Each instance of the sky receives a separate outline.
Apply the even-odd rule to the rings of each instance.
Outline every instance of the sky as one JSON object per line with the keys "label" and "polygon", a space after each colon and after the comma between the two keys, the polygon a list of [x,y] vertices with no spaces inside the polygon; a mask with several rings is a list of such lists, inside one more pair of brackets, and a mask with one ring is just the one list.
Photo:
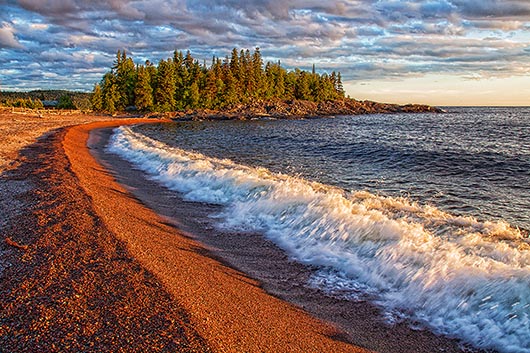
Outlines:
{"label": "sky", "polygon": [[346,93],[353,98],[398,103],[420,103],[436,105],[530,105],[530,0],[305,0],[247,0],[243,1],[181,0],[0,0],[0,90],[64,89],[90,91],[112,65],[117,51],[124,50],[138,63],[169,58],[174,50],[190,51],[194,57],[209,63],[213,55],[223,57],[235,47],[252,50],[258,46],[266,61],[280,61],[286,69],[298,68],[310,70],[314,63],[319,73],[341,71]]}

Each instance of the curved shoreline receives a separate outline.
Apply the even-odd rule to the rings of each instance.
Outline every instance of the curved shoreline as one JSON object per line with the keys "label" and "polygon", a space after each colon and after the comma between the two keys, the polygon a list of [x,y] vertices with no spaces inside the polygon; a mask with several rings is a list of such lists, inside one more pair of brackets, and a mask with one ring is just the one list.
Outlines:
{"label": "curved shoreline", "polygon": [[[352,328],[361,339],[356,339],[336,326],[314,318],[304,310],[265,292],[263,283],[229,266],[211,250],[211,246],[197,242],[186,227],[177,227],[147,203],[147,208],[121,181],[112,171],[112,166],[94,157],[102,137],[90,132],[121,125],[160,121],[133,119],[122,119],[66,128],[50,135],[42,143],[32,146],[34,153],[44,149],[49,160],[43,160],[41,155],[28,156],[35,177],[42,183],[36,191],[46,197],[54,197],[32,214],[27,224],[22,224],[18,232],[31,232],[35,229],[35,234],[20,234],[15,240],[28,245],[30,249],[22,253],[21,258],[29,258],[19,266],[35,263],[35,268],[28,267],[21,281],[3,282],[0,290],[14,289],[13,296],[21,293],[27,296],[24,302],[6,297],[9,307],[0,312],[5,324],[0,323],[0,343],[9,342],[4,347],[24,347],[30,341],[12,335],[18,313],[30,309],[37,317],[16,332],[41,338],[32,344],[48,344],[65,337],[79,343],[139,351],[148,347],[153,351],[164,350],[154,343],[164,339],[181,343],[177,351],[222,352],[259,351],[282,352],[368,352],[362,346],[381,352],[462,352],[455,341],[405,327],[393,330],[381,324],[372,332],[362,331],[375,329],[373,325],[361,325],[366,317],[355,318],[360,325]],[[49,269],[58,268],[58,258],[64,257],[62,245],[65,240],[70,248],[68,254],[77,258],[81,251],[98,253],[103,243],[117,243],[110,249],[123,248],[117,254],[93,258],[104,271],[96,271],[93,264],[76,263],[65,258],[60,267],[74,282],[65,282]],[[52,298],[51,309],[68,299],[69,312],[59,313],[56,325],[61,331],[32,332],[29,328],[47,318],[46,310],[40,312],[42,296]],[[118,298],[111,296],[107,304],[108,292],[77,292],[73,297],[53,291],[59,279],[61,286],[78,288],[78,275],[86,272],[97,288],[128,293]],[[80,317],[87,317],[87,325],[100,327],[102,340],[83,331],[63,332],[65,323]],[[145,341],[128,343],[118,336],[138,333],[128,328],[128,322],[144,322]],[[106,326],[105,305],[117,305],[125,320]],[[128,260],[117,278],[106,284],[108,272],[116,266],[115,257]],[[376,322],[377,311],[368,303],[358,303],[359,307]],[[82,304],[91,300],[102,306],[89,309],[104,312],[94,317]],[[156,327],[161,318],[173,322],[172,326]],[[61,351],[75,351],[75,344],[69,343]],[[49,187],[60,189],[59,193],[45,194]],[[341,315],[358,316],[358,312],[343,311]],[[83,224],[86,217],[92,219],[91,227]],[[58,243],[57,247],[47,247],[51,243]],[[120,175],[127,172],[118,168]],[[28,219],[26,214],[19,219]],[[76,203],[80,198],[84,204]]]}
{"label": "curved shoreline", "polygon": [[[91,199],[83,190],[64,151],[63,141],[68,129],[60,128],[48,133],[19,151],[16,168],[1,172],[2,189],[13,193],[20,202],[17,211],[2,229],[1,260],[4,267],[0,275],[0,347],[7,352],[100,352],[104,351],[129,352],[161,351],[206,352],[211,351],[204,339],[194,329],[185,310],[175,302],[155,277],[140,265],[98,216]],[[30,186],[21,191],[16,190],[20,181]]]}
{"label": "curved shoreline", "polygon": [[187,202],[158,184],[147,179],[142,172],[133,170],[130,164],[116,156],[103,152],[111,133],[109,130],[93,130],[91,135],[103,140],[98,144],[91,144],[90,148],[97,160],[113,173],[119,184],[124,186],[147,207],[168,220],[210,250],[206,256],[213,257],[255,279],[270,294],[295,305],[311,315],[334,325],[342,331],[334,337],[375,351],[384,352],[432,352],[440,350],[447,352],[461,352],[458,343],[453,340],[435,335],[427,331],[411,329],[407,323],[389,325],[384,322],[379,308],[367,302],[355,302],[333,298],[318,290],[307,288],[307,280],[312,274],[312,270],[300,264],[290,261],[284,252],[259,234],[237,234],[218,230],[208,220],[210,214],[215,213],[213,206]]}
{"label": "curved shoreline", "polygon": [[220,352],[262,351],[279,352],[368,352],[364,349],[333,338],[341,335],[337,329],[311,317],[297,308],[266,293],[255,280],[249,278],[244,274],[228,267],[208,256],[208,250],[184,233],[169,225],[159,216],[139,203],[100,166],[86,147],[90,130],[122,125],[123,121],[106,123],[98,123],[70,128],[64,137],[63,145],[74,172],[78,176],[80,184],[91,198],[97,214],[116,237],[125,244],[131,255],[159,280],[176,301],[188,312],[192,325],[214,350]]}

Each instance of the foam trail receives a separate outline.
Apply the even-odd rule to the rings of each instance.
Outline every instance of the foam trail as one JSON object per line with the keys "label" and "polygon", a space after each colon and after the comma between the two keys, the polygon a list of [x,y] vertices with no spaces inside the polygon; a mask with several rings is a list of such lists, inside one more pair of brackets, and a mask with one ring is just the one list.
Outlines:
{"label": "foam trail", "polygon": [[126,127],[117,128],[109,143],[108,150],[121,156],[165,186],[182,194],[185,199],[224,205],[219,225],[229,229],[260,231],[298,261],[320,268],[311,283],[331,292],[350,293],[352,298],[362,293],[370,293],[389,313],[410,318],[440,333],[459,338],[481,348],[492,348],[502,352],[530,353],[530,244],[520,231],[503,222],[480,222],[470,217],[457,217],[430,206],[422,206],[405,199],[379,197],[366,192],[348,192],[332,187],[280,174],[274,174],[265,169],[245,167],[228,160],[220,160],[172,147],[137,133]]}

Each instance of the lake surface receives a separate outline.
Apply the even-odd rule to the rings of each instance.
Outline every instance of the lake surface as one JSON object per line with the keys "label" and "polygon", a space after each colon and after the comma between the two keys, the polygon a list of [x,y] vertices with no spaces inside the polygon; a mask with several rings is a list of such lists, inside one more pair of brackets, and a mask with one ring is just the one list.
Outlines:
{"label": "lake surface", "polygon": [[213,215],[220,228],[261,233],[284,250],[295,260],[318,268],[310,284],[331,294],[356,300],[368,297],[385,308],[388,320],[410,319],[437,332],[460,338],[478,347],[495,349],[504,352],[530,352],[530,244],[527,231],[530,227],[530,108],[450,108],[447,114],[366,115],[304,120],[186,122],[117,129],[109,145],[110,152],[119,154],[154,179],[189,200],[221,205],[223,212]]}

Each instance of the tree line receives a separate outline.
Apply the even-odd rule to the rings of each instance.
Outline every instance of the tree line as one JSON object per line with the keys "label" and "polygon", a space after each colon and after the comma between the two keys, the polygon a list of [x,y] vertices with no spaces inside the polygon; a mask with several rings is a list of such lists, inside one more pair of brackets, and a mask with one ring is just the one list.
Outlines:
{"label": "tree line", "polygon": [[34,90],[36,91],[22,92],[12,92],[6,91],[0,92],[0,106],[9,107],[15,107],[33,109],[53,108],[60,109],[74,109],[87,110],[91,109],[91,93],[69,91],[63,90]]}
{"label": "tree line", "polygon": [[256,48],[252,53],[248,50],[234,50],[223,59],[213,56],[210,67],[191,56],[190,52],[175,51],[172,58],[160,60],[156,66],[149,61],[136,65],[126,52],[118,51],[113,66],[94,87],[92,98],[93,110],[112,113],[133,107],[140,111],[158,111],[163,112],[197,108],[220,109],[233,106],[240,103],[248,103],[255,100],[276,98],[287,99],[298,99],[318,102],[343,98],[344,94],[340,72],[317,74],[314,65],[312,72],[296,69],[289,72],[281,66],[280,62],[264,64],[260,50]]}

